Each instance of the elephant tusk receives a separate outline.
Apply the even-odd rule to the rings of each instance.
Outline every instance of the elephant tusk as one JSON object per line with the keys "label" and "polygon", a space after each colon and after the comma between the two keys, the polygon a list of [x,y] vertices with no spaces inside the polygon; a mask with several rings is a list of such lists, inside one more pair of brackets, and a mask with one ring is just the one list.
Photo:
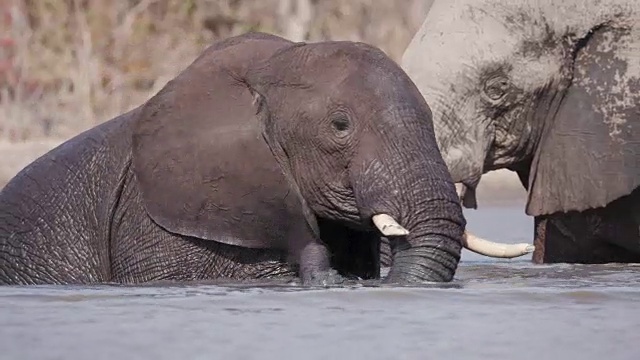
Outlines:
{"label": "elephant tusk", "polygon": [[[466,231],[464,232],[464,247],[473,252],[490,257],[499,258],[512,258],[522,256],[535,251],[535,246],[526,243],[514,244],[506,244],[494,242],[480,238]],[[461,198],[462,196],[464,185],[460,183],[455,183],[457,196]]]}
{"label": "elephant tusk", "polygon": [[384,236],[404,236],[409,234],[409,231],[397,223],[397,221],[390,216],[386,214],[377,214],[372,217],[373,223]]}
{"label": "elephant tusk", "polygon": [[465,232],[463,238],[465,248],[478,254],[496,258],[512,258],[522,256],[532,252],[535,250],[535,246],[526,243],[514,244],[506,244],[489,241],[476,236],[466,231]]}

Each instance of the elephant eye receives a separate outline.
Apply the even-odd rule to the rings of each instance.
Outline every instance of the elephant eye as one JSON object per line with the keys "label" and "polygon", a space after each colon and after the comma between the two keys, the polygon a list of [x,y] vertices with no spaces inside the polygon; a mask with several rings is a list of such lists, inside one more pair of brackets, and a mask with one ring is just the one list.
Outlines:
{"label": "elephant eye", "polygon": [[346,131],[348,130],[350,126],[350,122],[348,118],[344,115],[340,115],[335,117],[332,119],[332,125],[337,131],[342,132]]}
{"label": "elephant eye", "polygon": [[508,79],[502,76],[498,76],[500,77],[495,77],[490,79],[485,82],[484,89],[484,94],[492,101],[498,101],[504,97],[509,89],[510,85]]}

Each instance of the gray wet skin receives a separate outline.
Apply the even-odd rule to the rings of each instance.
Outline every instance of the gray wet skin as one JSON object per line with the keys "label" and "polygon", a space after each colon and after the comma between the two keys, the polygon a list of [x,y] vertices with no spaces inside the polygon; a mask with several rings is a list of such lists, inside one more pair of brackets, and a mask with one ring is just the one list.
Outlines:
{"label": "gray wet skin", "polygon": [[464,206],[476,208],[474,191],[480,176],[488,171],[506,168],[516,171],[528,192],[526,213],[535,217],[537,249],[533,259],[538,262],[599,262],[640,260],[640,196],[636,190],[640,182],[640,7],[636,0],[546,0],[536,1],[514,0],[447,0],[433,2],[427,17],[403,55],[402,66],[414,81],[432,109],[437,140],[454,181],[465,185]]}
{"label": "gray wet skin", "polygon": [[20,284],[117,282],[132,283],[155,280],[250,279],[299,275],[306,285],[341,282],[342,276],[379,277],[379,232],[372,226],[372,215],[388,214],[411,233],[390,242],[394,262],[385,281],[393,283],[452,280],[458,264],[465,222],[453,183],[437,147],[427,103],[401,68],[376,47],[354,42],[293,43],[272,35],[252,33],[215,43],[144,105],[75,137],[27,166],[0,192],[0,284]]}

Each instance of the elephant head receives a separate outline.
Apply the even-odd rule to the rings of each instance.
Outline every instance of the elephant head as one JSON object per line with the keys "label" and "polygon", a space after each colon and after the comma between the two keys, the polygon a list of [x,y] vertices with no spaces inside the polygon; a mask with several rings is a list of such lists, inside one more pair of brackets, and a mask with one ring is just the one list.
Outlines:
{"label": "elephant head", "polygon": [[[267,34],[251,34],[231,39],[209,48],[185,70],[140,108],[133,141],[133,167],[139,183],[147,212],[156,223],[172,232],[252,248],[288,247],[278,235],[287,236],[279,229],[299,220],[306,222],[314,236],[319,237],[318,222],[323,219],[365,232],[379,230],[380,234],[391,237],[394,263],[386,280],[391,282],[448,281],[453,278],[459,260],[465,223],[453,182],[438,150],[431,121],[430,109],[409,77],[379,49],[362,43],[346,42],[294,43]],[[243,224],[257,225],[262,231],[239,238],[223,233],[231,219],[248,218]],[[272,197],[281,197],[293,216],[279,223],[262,223],[265,217],[282,209],[270,207]],[[243,199],[254,196],[265,202],[264,218],[242,207]],[[283,193],[268,178],[276,166],[287,188]]]}
{"label": "elephant head", "polygon": [[630,192],[640,184],[640,167],[637,162],[640,144],[640,7],[632,0],[547,0],[534,2],[523,0],[448,0],[434,2],[423,24],[403,55],[402,64],[432,108],[437,140],[454,182],[464,184],[463,204],[475,209],[475,188],[482,174],[495,169],[506,168],[516,171],[528,192],[526,213],[533,216],[599,207]]}

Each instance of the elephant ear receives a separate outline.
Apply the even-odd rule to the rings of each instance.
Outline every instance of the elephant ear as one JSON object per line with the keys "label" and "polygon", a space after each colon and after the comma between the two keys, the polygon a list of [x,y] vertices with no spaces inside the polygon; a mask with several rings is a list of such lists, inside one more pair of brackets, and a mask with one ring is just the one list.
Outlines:
{"label": "elephant ear", "polygon": [[274,36],[253,34],[228,39],[209,48],[186,69],[143,105],[134,127],[132,165],[147,213],[160,226],[173,233],[250,248],[287,248],[287,239],[305,223],[301,209],[302,204],[288,185],[281,168],[264,139],[259,117],[260,96],[242,79],[247,70],[291,42]]}
{"label": "elephant ear", "polygon": [[585,38],[577,43],[582,46],[575,52],[572,81],[565,94],[554,120],[544,130],[530,171],[527,214],[535,216],[557,212],[580,211],[590,208],[602,207],[620,197],[630,194],[640,183],[640,80],[640,30],[633,31],[602,25],[592,30]]}

